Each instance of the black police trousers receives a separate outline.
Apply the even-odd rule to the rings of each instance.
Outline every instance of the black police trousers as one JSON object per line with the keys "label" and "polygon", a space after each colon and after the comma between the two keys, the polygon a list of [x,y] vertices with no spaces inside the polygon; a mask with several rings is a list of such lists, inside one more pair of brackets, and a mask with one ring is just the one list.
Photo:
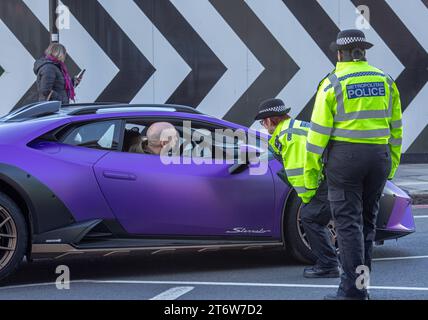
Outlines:
{"label": "black police trousers", "polygon": [[308,241],[311,247],[312,252],[316,258],[316,265],[321,269],[330,269],[338,266],[338,262],[335,248],[332,244],[331,238],[331,234],[328,230],[327,225],[331,221],[332,216],[328,199],[328,190],[326,181],[324,180],[319,187],[316,194],[309,203],[302,206],[300,215],[302,224]]}
{"label": "black police trousers", "polygon": [[361,267],[366,266],[371,270],[372,251],[376,228],[376,222],[380,198],[391,169],[391,159],[389,145],[362,144],[331,141],[327,150],[325,169],[328,187],[328,195],[337,233],[340,261],[342,265],[343,272],[341,276],[341,281],[338,291],[339,296],[360,298],[367,296],[367,291],[361,283]]}

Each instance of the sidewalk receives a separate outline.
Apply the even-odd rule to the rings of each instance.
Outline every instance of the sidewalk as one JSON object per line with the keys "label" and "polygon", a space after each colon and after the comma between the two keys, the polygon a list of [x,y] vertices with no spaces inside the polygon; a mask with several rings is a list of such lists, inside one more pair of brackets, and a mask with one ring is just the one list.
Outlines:
{"label": "sidewalk", "polygon": [[399,168],[393,181],[396,185],[405,190],[409,192],[413,199],[413,204],[428,204],[428,164],[404,164],[399,166]]}

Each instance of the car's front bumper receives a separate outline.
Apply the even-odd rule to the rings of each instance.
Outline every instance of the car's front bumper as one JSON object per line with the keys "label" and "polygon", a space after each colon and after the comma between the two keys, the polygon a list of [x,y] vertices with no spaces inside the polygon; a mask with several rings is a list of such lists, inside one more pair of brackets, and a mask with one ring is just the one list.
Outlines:
{"label": "car's front bumper", "polygon": [[388,181],[385,187],[381,200],[380,210],[378,214],[377,225],[377,231],[376,240],[379,241],[390,239],[395,239],[407,235],[416,231],[414,219],[412,211],[412,199],[407,193],[389,181]]}

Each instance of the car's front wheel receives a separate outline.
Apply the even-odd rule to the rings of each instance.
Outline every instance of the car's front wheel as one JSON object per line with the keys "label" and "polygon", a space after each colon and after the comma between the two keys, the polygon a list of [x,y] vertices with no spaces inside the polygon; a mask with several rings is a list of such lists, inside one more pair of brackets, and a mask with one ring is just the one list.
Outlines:
{"label": "car's front wheel", "polygon": [[7,195],[0,193],[0,280],[6,277],[16,270],[22,261],[26,252],[27,248],[28,233],[25,218],[24,218],[20,209]]}
{"label": "car's front wheel", "polygon": [[[299,197],[293,192],[289,198],[284,220],[284,237],[287,251],[298,261],[307,264],[311,264],[315,263],[316,259],[312,251],[300,218],[302,203]],[[331,238],[334,245],[337,246],[336,234],[333,221],[330,221],[328,227]]]}

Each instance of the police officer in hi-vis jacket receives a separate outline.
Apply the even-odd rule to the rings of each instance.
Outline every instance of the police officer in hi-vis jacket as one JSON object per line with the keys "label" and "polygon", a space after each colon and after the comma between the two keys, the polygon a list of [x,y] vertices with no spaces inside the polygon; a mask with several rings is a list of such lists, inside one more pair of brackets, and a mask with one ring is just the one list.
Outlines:
{"label": "police officer in hi-vis jacket", "polygon": [[307,190],[318,188],[324,167],[328,188],[328,195],[336,229],[341,262],[343,271],[339,288],[336,294],[328,296],[325,299],[368,299],[367,287],[361,284],[361,275],[371,269],[372,251],[375,234],[375,227],[380,197],[387,179],[392,179],[400,162],[402,138],[402,113],[399,93],[396,85],[389,75],[367,63],[365,55],[366,50],[372,47],[371,43],[367,42],[364,33],[359,30],[344,30],[338,34],[336,42],[331,47],[337,52],[338,62],[335,69],[320,83],[317,94],[308,135],[307,150],[304,169],[304,183]]}
{"label": "police officer in hi-vis jacket", "polygon": [[328,231],[327,226],[331,219],[331,213],[327,196],[327,186],[325,181],[315,190],[307,190],[304,185],[304,163],[306,151],[306,142],[310,124],[306,122],[291,118],[288,114],[291,109],[286,107],[283,101],[279,99],[270,99],[261,103],[259,112],[256,118],[268,131],[272,135],[269,142],[272,149],[282,160],[287,180],[302,200],[303,204],[300,211],[300,217],[313,254],[316,260],[315,265],[304,269],[303,276],[307,278],[335,278],[339,277],[338,261],[335,249],[331,242],[330,232]]}

